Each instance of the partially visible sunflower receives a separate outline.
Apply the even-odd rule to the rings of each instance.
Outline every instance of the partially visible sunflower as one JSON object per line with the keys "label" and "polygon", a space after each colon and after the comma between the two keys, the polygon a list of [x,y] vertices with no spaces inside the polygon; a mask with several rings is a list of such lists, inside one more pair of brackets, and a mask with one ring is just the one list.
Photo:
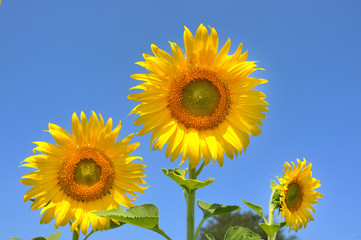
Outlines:
{"label": "partially visible sunflower", "polygon": [[167,142],[166,156],[170,157],[173,162],[183,152],[181,164],[189,157],[191,168],[195,168],[204,156],[204,164],[208,164],[211,158],[223,166],[223,152],[230,158],[246,149],[249,143],[249,135],[257,135],[261,133],[259,126],[263,126],[261,120],[267,118],[264,114],[268,109],[264,100],[266,94],[251,89],[259,84],[266,83],[267,80],[248,77],[251,73],[257,69],[254,61],[247,61],[247,51],[243,53],[241,43],[233,55],[228,55],[231,43],[229,39],[218,53],[218,36],[215,29],[211,27],[209,35],[207,28],[201,24],[194,37],[186,26],[184,33],[185,54],[176,43],[170,43],[173,56],[155,46],[151,45],[154,56],[143,54],[145,61],[136,63],[150,72],[150,74],[135,74],[130,77],[145,82],[131,89],[145,90],[143,92],[130,94],[129,99],[142,102],[130,112],[141,115],[134,121],[135,125],[145,124],[137,134],[143,135],[153,131],[151,138],[151,146],[154,142],[153,150],[162,149]]}
{"label": "partially visible sunflower", "polygon": [[320,181],[312,177],[312,171],[311,173],[312,164],[306,164],[306,160],[301,161],[297,158],[297,168],[292,161],[292,166],[287,162],[285,163],[284,168],[285,172],[283,176],[279,178],[280,185],[276,186],[275,188],[280,190],[281,202],[281,209],[280,207],[281,214],[280,218],[285,217],[286,225],[290,227],[289,230],[295,230],[296,232],[303,227],[306,227],[308,222],[314,220],[310,211],[309,210],[315,211],[312,205],[320,201],[316,200],[324,196],[320,193],[313,190],[321,186]]}
{"label": "partially visible sunflower", "polygon": [[121,205],[127,207],[135,206],[132,203],[138,195],[134,192],[143,193],[146,187],[138,185],[147,183],[142,179],[145,165],[131,162],[142,158],[128,155],[138,147],[139,143],[128,144],[134,134],[129,135],[120,142],[116,142],[121,126],[121,122],[113,131],[111,117],[106,124],[100,114],[100,121],[93,111],[89,121],[82,111],[80,122],[75,112],[72,117],[72,130],[73,136],[57,125],[49,123],[49,131],[58,145],[45,142],[33,142],[38,145],[34,150],[43,153],[26,158],[21,166],[31,167],[39,170],[27,174],[22,177],[21,183],[33,186],[24,196],[24,201],[36,198],[31,206],[32,210],[40,209],[43,214],[40,223],[48,223],[55,218],[55,228],[65,225],[71,221],[71,231],[82,229],[82,234],[86,234],[90,223],[94,230],[110,229],[110,219],[98,217],[90,212],[117,208]]}

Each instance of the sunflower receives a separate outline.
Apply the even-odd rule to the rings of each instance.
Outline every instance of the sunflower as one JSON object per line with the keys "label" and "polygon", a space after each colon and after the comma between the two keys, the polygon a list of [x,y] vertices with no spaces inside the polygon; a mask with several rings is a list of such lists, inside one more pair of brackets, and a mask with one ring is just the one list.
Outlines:
{"label": "sunflower", "polygon": [[263,126],[261,120],[267,118],[264,114],[268,109],[264,100],[266,94],[251,89],[259,84],[266,83],[266,79],[256,79],[248,76],[257,69],[254,61],[247,61],[247,51],[243,53],[241,43],[233,55],[228,54],[231,43],[230,38],[218,53],[218,36],[215,28],[210,28],[210,34],[205,26],[201,24],[194,37],[186,26],[184,33],[185,54],[176,43],[170,42],[172,54],[171,55],[152,44],[151,48],[154,56],[143,54],[145,61],[137,63],[151,73],[147,74],[135,74],[130,77],[144,82],[132,88],[145,91],[131,94],[127,98],[141,103],[130,112],[141,115],[134,121],[135,125],[145,124],[137,134],[141,135],[153,132],[150,140],[154,150],[163,148],[167,143],[166,154],[173,162],[182,152],[181,165],[189,157],[191,168],[195,168],[204,156],[204,165],[208,164],[211,158],[223,166],[223,152],[231,159],[246,149],[249,143],[249,135],[257,135],[261,133],[259,126]]}
{"label": "sunflower", "polygon": [[[73,136],[57,125],[49,123],[49,132],[58,145],[45,142],[33,142],[38,145],[34,150],[34,155],[26,158],[21,166],[31,167],[39,170],[27,174],[22,177],[21,184],[33,186],[24,196],[24,202],[35,198],[31,206],[32,211],[42,208],[41,213],[43,213],[40,223],[48,223],[55,218],[55,228],[71,223],[71,231],[81,229],[82,233],[86,234],[90,223],[94,231],[99,230],[110,229],[110,219],[98,217],[90,212],[117,208],[121,205],[127,207],[135,206],[132,203],[138,195],[134,192],[143,193],[146,187],[137,184],[147,184],[143,179],[145,166],[131,161],[142,158],[128,155],[138,147],[139,143],[128,144],[134,134],[128,136],[119,142],[115,142],[121,128],[120,121],[116,128],[112,130],[112,121],[111,117],[105,125],[101,114],[99,120],[93,111],[89,120],[82,111],[80,122],[75,112],[72,117],[72,130]],[[35,155],[36,151],[43,153]]]}
{"label": "sunflower", "polygon": [[281,202],[281,209],[280,207],[281,214],[280,218],[285,217],[286,225],[290,227],[289,231],[293,230],[297,231],[303,227],[306,227],[308,222],[314,220],[309,210],[315,211],[312,205],[318,202],[317,199],[323,197],[322,194],[313,190],[321,186],[320,181],[312,177],[312,171],[311,173],[312,164],[306,164],[306,160],[301,161],[297,158],[297,168],[292,161],[293,168],[287,161],[284,166],[285,173],[283,177],[279,178],[280,185],[275,188],[280,190]]}

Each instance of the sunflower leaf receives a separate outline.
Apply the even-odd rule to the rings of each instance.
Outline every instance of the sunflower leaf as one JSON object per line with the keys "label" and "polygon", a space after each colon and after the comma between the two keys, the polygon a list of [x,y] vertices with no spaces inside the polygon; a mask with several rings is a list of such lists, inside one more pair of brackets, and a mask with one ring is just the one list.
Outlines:
{"label": "sunflower leaf", "polygon": [[120,208],[104,211],[92,212],[97,216],[110,218],[118,221],[124,224],[126,223],[151,230],[156,232],[164,236],[169,238],[158,225],[159,218],[158,213],[158,209],[155,205],[151,204],[143,204],[143,205],[132,207],[126,210]]}
{"label": "sunflower leaf", "polygon": [[262,223],[259,223],[260,227],[265,231],[270,238],[272,238],[274,234],[278,232],[282,227],[286,225],[286,223],[284,222],[280,222],[282,223],[274,224],[270,225]]}
{"label": "sunflower leaf", "polygon": [[121,222],[117,222],[120,224],[118,224],[112,220],[110,222],[110,229],[114,229],[122,226],[126,224],[127,223]]}
{"label": "sunflower leaf", "polygon": [[47,237],[46,236],[46,240],[58,240],[62,234],[62,232],[59,232],[55,233]]}
{"label": "sunflower leaf", "polygon": [[[52,234],[47,237],[37,237],[30,239],[33,240],[58,240],[62,234],[62,232],[58,232],[53,234]],[[13,240],[24,240],[22,239],[13,237],[9,237]]]}
{"label": "sunflower leaf", "polygon": [[247,228],[236,226],[238,227],[230,227],[227,231],[225,235],[224,240],[262,240],[261,236],[253,232]]}
{"label": "sunflower leaf", "polygon": [[214,178],[209,178],[203,181],[201,181],[193,179],[186,179],[185,177],[188,169],[184,169],[176,168],[174,169],[162,169],[162,170],[165,175],[169,177],[179,185],[187,190],[188,192],[194,190],[202,188],[208,185],[214,181]]}
{"label": "sunflower leaf", "polygon": [[242,199],[241,199],[245,204],[253,210],[260,214],[264,219],[263,211],[262,207],[252,203],[244,200]]}
{"label": "sunflower leaf", "polygon": [[232,205],[224,205],[213,203],[213,204],[200,201],[201,200],[197,200],[197,204],[202,211],[203,213],[203,219],[205,220],[211,217],[218,215],[222,215],[230,213],[234,211],[240,210],[241,208],[240,206]]}
{"label": "sunflower leaf", "polygon": [[[201,227],[204,222],[209,218],[218,215],[222,215],[230,213],[234,211],[240,210],[241,208],[240,206],[232,205],[223,205],[215,203],[208,203],[197,200],[197,204],[200,209],[202,210],[203,214],[203,218],[199,224],[197,228],[197,232]],[[208,237],[207,235],[208,240],[214,240],[213,236]]]}

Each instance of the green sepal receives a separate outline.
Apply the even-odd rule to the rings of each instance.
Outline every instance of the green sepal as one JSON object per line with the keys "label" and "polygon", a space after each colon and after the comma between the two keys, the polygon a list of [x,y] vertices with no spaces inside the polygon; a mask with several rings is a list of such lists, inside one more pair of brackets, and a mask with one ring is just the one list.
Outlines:
{"label": "green sepal", "polygon": [[207,240],[215,240],[215,239],[212,234],[208,234],[207,232],[206,236]]}
{"label": "green sepal", "polygon": [[[49,205],[51,201],[47,201],[49,202],[47,203],[43,206],[41,207],[45,207]],[[36,200],[36,199],[37,198],[32,198],[34,199],[28,199],[33,202]]]}
{"label": "green sepal", "polygon": [[271,180],[271,182],[270,187],[273,192],[275,190],[275,186],[279,185],[273,180]]}
{"label": "green sepal", "polygon": [[101,211],[93,212],[97,216],[110,218],[114,220],[144,228],[154,231],[168,238],[169,238],[158,225],[159,219],[158,213],[158,209],[155,205],[151,204],[142,204],[142,205],[129,208],[127,211],[121,208],[113,209],[105,211]]}
{"label": "green sepal", "polygon": [[241,199],[245,204],[253,210],[255,211],[259,214],[264,218],[263,211],[262,207],[258,205],[252,203],[244,200],[242,199]]}
{"label": "green sepal", "polygon": [[[52,234],[47,237],[37,237],[30,239],[33,240],[58,240],[62,234],[62,232],[58,232],[53,234]],[[13,240],[24,240],[22,239],[13,237],[9,237]]]}
{"label": "green sepal", "polygon": [[269,237],[272,238],[274,234],[278,232],[281,228],[285,226],[286,224],[285,222],[281,222],[281,223],[269,225],[270,224],[259,223],[260,227],[264,230]]}
{"label": "green sepal", "polygon": [[247,228],[237,226],[235,227],[230,227],[227,231],[225,235],[224,240],[262,240],[261,236],[253,232]]}
{"label": "green sepal", "polygon": [[193,179],[186,179],[185,177],[188,169],[184,169],[177,168],[173,169],[162,169],[163,173],[189,192],[190,191],[202,188],[208,185],[214,181],[216,179],[212,178],[209,178],[203,181],[201,181]]}
{"label": "green sepal", "polygon": [[222,215],[230,213],[234,211],[240,210],[241,208],[240,206],[232,205],[224,205],[213,203],[213,204],[200,201],[201,200],[197,200],[197,204],[202,211],[203,213],[203,217],[202,221],[203,221],[211,217],[218,215]]}

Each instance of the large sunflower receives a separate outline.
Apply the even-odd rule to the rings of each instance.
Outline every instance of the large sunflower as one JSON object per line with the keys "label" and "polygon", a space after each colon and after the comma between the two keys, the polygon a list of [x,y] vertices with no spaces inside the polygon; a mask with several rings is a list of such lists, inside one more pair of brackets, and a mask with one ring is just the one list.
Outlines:
{"label": "large sunflower", "polygon": [[228,55],[231,43],[229,39],[218,53],[218,36],[215,29],[211,27],[209,35],[207,28],[201,24],[194,37],[186,26],[184,33],[185,54],[176,43],[170,43],[173,56],[155,46],[151,45],[154,56],[143,54],[145,61],[136,63],[150,72],[150,74],[135,74],[130,77],[145,82],[131,89],[145,90],[143,92],[130,94],[129,99],[142,102],[130,112],[141,115],[134,121],[136,125],[145,124],[139,134],[145,134],[153,131],[150,144],[154,143],[153,150],[160,149],[167,143],[166,155],[173,161],[183,152],[181,163],[183,163],[188,157],[192,168],[196,167],[204,156],[204,164],[208,164],[212,158],[223,166],[223,152],[230,158],[246,149],[249,143],[249,135],[260,135],[261,118],[267,118],[264,114],[268,109],[263,105],[269,105],[264,100],[265,94],[251,89],[259,84],[266,83],[266,79],[256,79],[248,76],[257,69],[254,61],[247,61],[247,51],[242,54],[242,43],[233,55]]}
{"label": "large sunflower", "polygon": [[310,210],[315,211],[312,205],[318,202],[317,199],[323,197],[322,193],[312,190],[321,186],[320,181],[312,177],[312,171],[311,173],[312,164],[306,164],[306,160],[301,161],[297,158],[297,168],[292,161],[292,167],[287,161],[284,166],[285,173],[283,177],[279,178],[280,184],[275,188],[281,190],[281,214],[280,218],[285,217],[286,225],[290,227],[290,230],[295,230],[296,232],[303,227],[306,227],[307,223],[313,219]]}
{"label": "large sunflower", "polygon": [[127,207],[133,206],[132,201],[138,196],[135,192],[142,193],[146,187],[138,185],[138,183],[145,184],[147,183],[142,179],[145,165],[130,162],[142,158],[128,155],[138,147],[139,143],[128,144],[134,134],[128,136],[119,142],[115,142],[121,127],[120,121],[118,126],[113,130],[111,117],[105,125],[101,114],[99,121],[94,111],[88,121],[85,115],[82,111],[80,122],[75,112],[72,117],[72,130],[73,136],[59,126],[49,123],[49,132],[53,137],[58,145],[45,142],[35,142],[38,146],[33,150],[43,153],[26,158],[21,166],[25,166],[40,169],[22,176],[21,183],[33,186],[24,196],[24,201],[36,198],[31,207],[32,211],[42,208],[41,213],[45,212],[41,219],[41,223],[48,223],[55,218],[55,228],[65,225],[71,221],[71,231],[80,229],[86,235],[90,222],[94,230],[110,229],[110,219],[101,218],[91,213],[93,211],[99,211],[117,208],[121,205]]}

